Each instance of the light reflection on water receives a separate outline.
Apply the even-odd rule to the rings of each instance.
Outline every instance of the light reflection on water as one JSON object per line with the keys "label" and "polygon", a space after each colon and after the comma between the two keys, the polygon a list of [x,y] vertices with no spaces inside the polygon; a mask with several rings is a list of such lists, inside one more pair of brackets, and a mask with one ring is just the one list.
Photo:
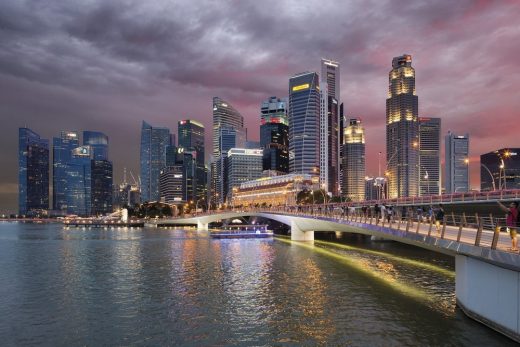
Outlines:
{"label": "light reflection on water", "polygon": [[356,244],[340,245],[316,241],[315,245],[279,240],[211,240],[205,232],[159,229],[65,230],[56,225],[30,225],[1,223],[0,228],[0,332],[3,345],[29,345],[40,344],[57,346],[90,345],[357,345],[468,345],[472,344],[507,345],[509,340],[469,319],[455,309],[453,272],[442,258],[397,245],[382,245],[379,250]]}

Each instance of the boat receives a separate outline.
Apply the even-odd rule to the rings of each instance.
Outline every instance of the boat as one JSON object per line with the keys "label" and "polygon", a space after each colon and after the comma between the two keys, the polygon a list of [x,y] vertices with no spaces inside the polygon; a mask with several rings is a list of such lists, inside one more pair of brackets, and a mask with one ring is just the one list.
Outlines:
{"label": "boat", "polygon": [[210,231],[210,237],[217,239],[245,238],[269,238],[274,236],[272,230],[267,230],[267,225],[227,225],[218,230]]}

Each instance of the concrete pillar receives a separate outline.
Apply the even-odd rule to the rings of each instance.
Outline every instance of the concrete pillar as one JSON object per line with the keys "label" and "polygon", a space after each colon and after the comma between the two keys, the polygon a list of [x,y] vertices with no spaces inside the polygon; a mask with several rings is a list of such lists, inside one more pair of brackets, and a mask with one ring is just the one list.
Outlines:
{"label": "concrete pillar", "polygon": [[291,240],[296,241],[314,241],[314,231],[303,231],[298,227],[294,221],[291,221]]}
{"label": "concrete pillar", "polygon": [[508,336],[520,343],[520,275],[519,271],[508,269],[473,258],[462,255],[456,255],[456,297],[458,306],[470,317]]}
{"label": "concrete pillar", "polygon": [[197,220],[197,230],[208,231],[208,223],[203,223],[199,220]]}

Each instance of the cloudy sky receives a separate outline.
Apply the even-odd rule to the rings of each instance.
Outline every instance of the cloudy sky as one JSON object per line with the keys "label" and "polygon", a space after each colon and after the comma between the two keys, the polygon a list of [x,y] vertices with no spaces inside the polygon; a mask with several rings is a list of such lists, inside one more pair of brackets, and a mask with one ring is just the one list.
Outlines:
{"label": "cloudy sky", "polygon": [[406,53],[413,56],[421,116],[442,117],[444,131],[469,132],[471,136],[472,186],[478,186],[478,155],[502,147],[519,147],[520,73],[520,1],[386,1],[382,0],[338,1],[204,1],[106,1],[102,0],[54,1],[3,0],[0,4],[0,146],[0,211],[17,210],[17,128],[26,125],[47,139],[56,136],[60,130],[100,130],[110,136],[110,155],[115,167],[115,182],[121,181],[123,166],[138,174],[140,127],[142,120],[176,130],[177,120],[188,118],[200,120],[206,125],[208,143],[211,136],[212,96],[220,96],[233,104],[245,117],[251,139],[259,139],[259,103],[269,96],[287,96],[289,76],[302,71],[318,70],[321,56],[341,62],[341,96],[349,116],[362,117],[367,129],[368,173],[377,173],[377,152],[384,151],[385,101],[392,57]]}

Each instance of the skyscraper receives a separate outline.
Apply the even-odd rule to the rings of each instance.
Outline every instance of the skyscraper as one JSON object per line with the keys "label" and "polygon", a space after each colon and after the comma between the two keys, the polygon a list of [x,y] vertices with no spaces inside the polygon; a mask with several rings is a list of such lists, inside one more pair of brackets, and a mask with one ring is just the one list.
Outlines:
{"label": "skyscraper", "polygon": [[469,134],[461,135],[455,135],[454,133],[448,132],[445,138],[445,193],[466,192],[470,190],[469,182]]}
{"label": "skyscraper", "polygon": [[113,166],[111,161],[107,160],[100,160],[92,159],[91,164],[91,215],[103,215],[112,212],[113,208],[112,202],[113,186]]}
{"label": "skyscraper", "polygon": [[440,155],[441,145],[440,147],[441,137],[441,118],[433,118],[419,117],[419,166],[420,194],[421,196],[440,195],[441,191],[440,172],[441,172]]}
{"label": "skyscraper", "polygon": [[481,184],[481,191],[488,191],[506,189],[520,189],[520,148],[503,148],[498,150],[487,153],[480,156],[481,170],[480,168]]}
{"label": "skyscraper", "polygon": [[19,128],[19,214],[24,215],[32,215],[42,213],[49,209],[49,140],[41,139],[38,134],[27,128]]}
{"label": "skyscraper", "polygon": [[154,127],[143,121],[141,135],[140,161],[141,181],[141,201],[159,201],[159,180],[160,170],[166,166],[166,147],[171,145],[171,139],[169,129],[162,127]]}
{"label": "skyscraper", "polygon": [[[223,153],[227,157],[227,151],[233,147],[242,147],[243,145],[238,146],[234,143],[231,147],[227,147],[227,140],[221,137],[222,133],[220,128],[224,128],[228,129],[223,133],[231,134],[233,128],[238,132],[233,135],[237,138],[242,138],[241,134],[244,134],[244,142],[245,136],[244,121],[242,115],[228,102],[218,97],[213,97],[213,157],[211,163],[211,177],[210,192],[211,200],[217,203],[223,203],[225,194],[224,185],[225,176],[223,176],[226,166],[223,162],[225,158],[221,158]],[[224,145],[226,148],[221,147]]]}
{"label": "skyscraper", "polygon": [[289,81],[289,132],[290,172],[304,174],[319,175],[320,159],[320,96],[318,74],[314,72],[305,72],[291,77]]}
{"label": "skyscraper", "polygon": [[392,69],[389,73],[389,84],[388,97],[386,101],[386,145],[388,190],[389,198],[417,196],[419,192],[419,168],[418,107],[418,99],[415,88],[415,71],[411,65],[413,60],[410,54],[393,58]]}
{"label": "skyscraper", "polygon": [[260,178],[262,175],[262,149],[257,149],[233,148],[228,151],[227,158],[227,170],[228,176],[227,199],[228,203],[233,203],[233,192],[240,187],[240,184],[249,181]]}
{"label": "skyscraper", "polygon": [[179,148],[184,148],[186,151],[191,153],[196,163],[194,169],[193,185],[194,187],[194,199],[200,199],[206,196],[207,185],[205,168],[204,141],[204,132],[205,134],[204,125],[194,120],[182,120],[178,122],[178,144]]}
{"label": "skyscraper", "polygon": [[[339,117],[340,93],[340,63],[327,59],[321,59],[321,79],[320,84],[323,91],[327,91],[322,94],[326,99],[321,102],[325,104],[323,110],[326,113],[321,117],[322,125],[326,132],[326,136],[321,141],[321,148],[326,147],[326,157],[322,161],[322,167],[326,166],[326,179],[327,191],[334,195],[338,195],[340,186],[339,181],[339,165],[340,148],[339,133],[340,121]],[[323,168],[321,171],[323,176]]]}
{"label": "skyscraper", "polygon": [[108,160],[108,136],[101,132],[95,131],[83,131],[83,145],[91,146],[93,158],[95,160]]}
{"label": "skyscraper", "polygon": [[344,184],[342,188],[342,192],[345,197],[349,198],[353,201],[361,201],[365,199],[365,140],[364,129],[360,119],[350,119],[349,124],[345,129],[343,139],[344,137],[343,152],[344,154],[342,166],[344,170],[343,174]]}
{"label": "skyscraper", "polygon": [[94,155],[91,146],[81,146],[72,150],[71,157],[67,165],[66,174],[67,172],[66,183],[66,197],[67,213],[82,216],[90,216],[92,212],[92,182],[91,178],[92,166],[91,162]]}
{"label": "skyscraper", "polygon": [[67,210],[67,198],[66,194],[67,182],[67,166],[72,157],[72,150],[79,147],[79,136],[77,132],[71,131],[61,131],[60,137],[54,137],[53,140],[53,210],[60,211],[64,214]]}
{"label": "skyscraper", "polygon": [[260,146],[263,150],[263,155],[262,164],[263,170],[269,170],[276,171],[280,173],[287,173],[289,170],[289,131],[287,111],[287,98],[270,97],[267,101],[262,102],[261,109],[260,142]]}
{"label": "skyscraper", "polygon": [[219,128],[219,147],[222,151],[216,162],[216,172],[218,178],[216,182],[216,201],[219,203],[225,203],[228,191],[228,179],[229,179],[227,158],[230,149],[235,148],[243,148],[245,144],[245,134],[243,129],[238,129],[231,127],[225,126]]}
{"label": "skyscraper", "polygon": [[183,198],[183,188],[184,182],[183,169],[182,165],[175,165],[164,167],[160,172],[160,200],[166,203],[172,204],[176,203],[185,202]]}

